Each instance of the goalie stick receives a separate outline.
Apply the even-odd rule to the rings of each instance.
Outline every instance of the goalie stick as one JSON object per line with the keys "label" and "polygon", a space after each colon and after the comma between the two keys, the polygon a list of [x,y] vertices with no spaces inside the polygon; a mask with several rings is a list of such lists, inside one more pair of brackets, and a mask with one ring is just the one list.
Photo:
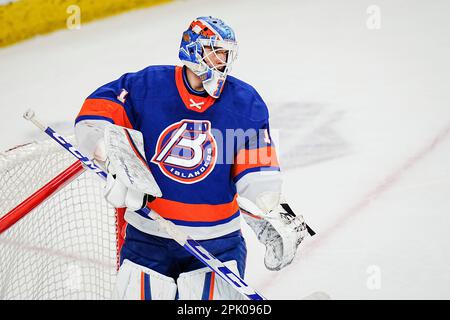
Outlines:
{"label": "goalie stick", "polygon": [[[236,274],[188,235],[183,232],[172,222],[163,218],[154,211],[145,207],[138,212],[146,215],[160,224],[173,239],[218,275],[235,289],[250,300],[266,300],[263,296],[254,289],[249,286],[240,276]],[[105,181],[107,174],[88,158],[81,153],[62,136],[56,132],[50,127],[45,125],[36,119],[34,111],[29,110],[24,113],[23,117],[31,122],[74,156],[89,170],[94,172]]]}

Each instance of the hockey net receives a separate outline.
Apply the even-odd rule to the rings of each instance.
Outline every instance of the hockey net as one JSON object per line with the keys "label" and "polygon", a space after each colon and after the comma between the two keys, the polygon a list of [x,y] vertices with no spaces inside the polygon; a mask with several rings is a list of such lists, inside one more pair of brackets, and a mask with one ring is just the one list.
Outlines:
{"label": "hockey net", "polygon": [[[106,203],[102,195],[103,181],[93,174],[84,170],[76,159],[53,141],[48,140],[18,147],[0,154],[0,299],[106,299],[111,298],[117,267],[117,226],[115,210]],[[44,200],[45,196],[34,194],[39,190],[55,190],[55,183],[58,190]],[[32,210],[26,206],[32,202],[30,195],[37,206]],[[17,221],[17,214],[23,217]],[[15,207],[14,214],[9,213]]]}

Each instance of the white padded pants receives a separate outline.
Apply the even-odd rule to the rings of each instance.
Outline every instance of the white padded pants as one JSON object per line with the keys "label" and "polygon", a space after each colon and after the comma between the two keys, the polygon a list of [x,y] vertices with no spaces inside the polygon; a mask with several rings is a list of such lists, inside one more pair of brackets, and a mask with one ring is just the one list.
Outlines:
{"label": "white padded pants", "polygon": [[[244,299],[242,295],[207,267],[200,269],[180,274],[179,278],[177,279],[179,298],[179,300],[240,300]],[[229,269],[238,274],[237,263],[233,260],[224,263]]]}
{"label": "white padded pants", "polygon": [[[227,283],[208,268],[207,267],[189,272],[181,273],[176,283],[173,279],[148,268],[139,265],[128,260],[124,260],[119,270],[115,289],[112,298],[118,300],[174,300],[178,291],[178,300],[241,300],[245,298]],[[238,273],[236,260],[223,263],[234,272]]]}
{"label": "white padded pants", "polygon": [[174,300],[176,295],[177,287],[173,279],[155,271],[139,265],[128,260],[124,260],[119,270],[117,278],[115,291],[113,295],[113,299],[120,300]]}

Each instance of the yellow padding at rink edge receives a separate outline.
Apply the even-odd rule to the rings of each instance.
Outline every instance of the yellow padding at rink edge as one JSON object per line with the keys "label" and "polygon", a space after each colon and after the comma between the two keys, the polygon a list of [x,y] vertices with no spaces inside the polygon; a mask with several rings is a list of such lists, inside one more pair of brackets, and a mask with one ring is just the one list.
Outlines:
{"label": "yellow padding at rink edge", "polygon": [[[14,0],[0,0],[0,47],[4,47],[39,34],[47,33],[59,29],[67,28],[67,20],[75,12],[73,8],[78,10],[81,24],[94,20],[137,8],[142,8],[173,1],[174,0]],[[79,10],[75,7],[72,6],[78,6]]]}

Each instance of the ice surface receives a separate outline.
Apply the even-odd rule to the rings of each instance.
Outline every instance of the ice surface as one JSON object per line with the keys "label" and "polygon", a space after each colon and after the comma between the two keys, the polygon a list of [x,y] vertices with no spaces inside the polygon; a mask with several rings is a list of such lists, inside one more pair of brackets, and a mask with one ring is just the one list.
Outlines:
{"label": "ice surface", "polygon": [[369,29],[367,25],[369,1],[265,1],[249,0],[235,1],[182,1],[129,13],[85,25],[79,30],[63,30],[0,50],[1,150],[43,136],[20,116],[31,106],[41,118],[64,132],[70,132],[73,120],[86,96],[99,86],[127,72],[139,70],[151,64],[178,64],[177,53],[181,34],[192,18],[201,15],[218,15],[235,28],[240,45],[239,56],[232,74],[255,86],[270,107],[273,131],[277,133],[281,162],[286,171],[284,189],[292,207],[302,214],[319,235],[304,242],[294,263],[280,272],[266,271],[263,264],[264,251],[244,224],[243,229],[248,241],[247,281],[271,299],[299,299],[315,291],[325,291],[334,299],[450,299],[450,59],[450,3],[446,1],[376,1],[380,12],[380,29]]}

